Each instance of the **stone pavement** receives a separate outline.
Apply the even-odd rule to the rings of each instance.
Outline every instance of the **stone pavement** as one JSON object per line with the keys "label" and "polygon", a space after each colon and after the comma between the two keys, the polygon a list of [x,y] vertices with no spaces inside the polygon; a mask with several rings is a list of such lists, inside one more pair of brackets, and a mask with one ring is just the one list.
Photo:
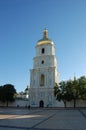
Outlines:
{"label": "stone pavement", "polygon": [[51,109],[29,109],[31,110],[25,109],[21,109],[5,108],[0,108],[0,130],[86,130],[86,109]]}

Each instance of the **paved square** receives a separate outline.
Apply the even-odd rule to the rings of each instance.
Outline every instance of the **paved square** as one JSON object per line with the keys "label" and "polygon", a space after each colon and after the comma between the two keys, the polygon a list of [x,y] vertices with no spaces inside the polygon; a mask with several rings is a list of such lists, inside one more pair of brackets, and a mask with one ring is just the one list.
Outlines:
{"label": "paved square", "polygon": [[0,130],[86,130],[86,109],[55,109],[29,109],[31,110],[25,109],[21,109],[5,108],[0,108]]}

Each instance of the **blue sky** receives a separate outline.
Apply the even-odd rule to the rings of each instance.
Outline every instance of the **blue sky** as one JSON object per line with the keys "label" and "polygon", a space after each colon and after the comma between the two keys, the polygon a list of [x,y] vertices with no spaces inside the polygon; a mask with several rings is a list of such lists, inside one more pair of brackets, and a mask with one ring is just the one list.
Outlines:
{"label": "blue sky", "polygon": [[42,38],[43,29],[46,27],[48,30],[49,34],[49,38],[50,38],[54,41],[56,50],[56,55],[58,63],[59,79],[59,81],[64,80],[73,79],[74,75],[74,73],[78,79],[81,75],[85,75],[86,77],[86,0],[0,0],[0,85],[3,85],[9,83],[13,84],[18,92],[23,91],[25,90],[26,86],[30,84],[30,75],[29,70],[33,68],[33,57],[35,57],[35,47],[37,43],[38,40]]}

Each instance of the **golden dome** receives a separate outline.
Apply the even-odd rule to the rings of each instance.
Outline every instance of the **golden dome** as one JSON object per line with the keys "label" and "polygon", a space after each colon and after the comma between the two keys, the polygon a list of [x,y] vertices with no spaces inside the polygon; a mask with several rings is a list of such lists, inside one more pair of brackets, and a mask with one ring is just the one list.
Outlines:
{"label": "golden dome", "polygon": [[49,44],[53,44],[52,40],[48,38],[48,30],[44,29],[43,34],[43,38],[38,41],[37,44],[38,45]]}

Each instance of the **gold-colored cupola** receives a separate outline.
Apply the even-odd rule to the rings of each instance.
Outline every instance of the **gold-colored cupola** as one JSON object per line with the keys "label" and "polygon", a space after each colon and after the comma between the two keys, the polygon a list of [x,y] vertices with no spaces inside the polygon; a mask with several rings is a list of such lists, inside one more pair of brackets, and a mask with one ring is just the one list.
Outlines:
{"label": "gold-colored cupola", "polygon": [[38,45],[49,44],[53,44],[53,41],[52,40],[48,38],[48,30],[46,30],[46,27],[43,32],[43,38],[38,41],[37,44]]}

